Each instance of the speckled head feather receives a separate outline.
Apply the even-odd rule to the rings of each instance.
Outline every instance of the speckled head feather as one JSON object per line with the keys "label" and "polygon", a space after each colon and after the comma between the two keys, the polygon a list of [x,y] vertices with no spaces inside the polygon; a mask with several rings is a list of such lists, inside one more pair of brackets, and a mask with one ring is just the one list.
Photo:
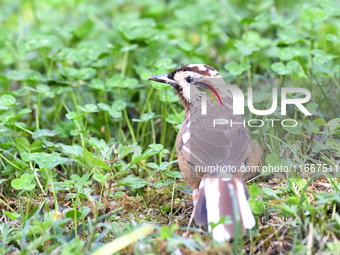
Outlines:
{"label": "speckled head feather", "polygon": [[218,71],[217,71],[213,68],[207,65],[203,64],[190,64],[182,66],[171,72],[168,76],[169,79],[174,79],[174,75],[179,72],[182,71],[182,72],[189,71],[194,72],[201,75],[205,77],[220,77],[220,75]]}
{"label": "speckled head feather", "polygon": [[202,82],[198,81],[207,78],[222,78],[218,71],[211,67],[207,65],[203,64],[189,64],[187,65],[181,66],[169,74],[156,75],[148,78],[151,80],[158,82],[170,84],[175,90],[184,106],[187,108],[192,101],[201,101],[202,95],[207,93],[200,89],[203,84],[215,93],[217,92],[213,88],[213,83],[209,88],[208,81]]}

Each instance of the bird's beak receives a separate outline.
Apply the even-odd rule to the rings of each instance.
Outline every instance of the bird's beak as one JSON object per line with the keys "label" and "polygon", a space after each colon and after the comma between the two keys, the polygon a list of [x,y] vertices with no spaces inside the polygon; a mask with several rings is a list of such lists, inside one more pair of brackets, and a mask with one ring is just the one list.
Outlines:
{"label": "bird's beak", "polygon": [[176,88],[177,86],[178,88],[178,82],[172,79],[168,78],[168,75],[166,74],[163,74],[159,75],[155,75],[148,78],[148,80],[154,81],[162,83],[165,83],[170,85]]}

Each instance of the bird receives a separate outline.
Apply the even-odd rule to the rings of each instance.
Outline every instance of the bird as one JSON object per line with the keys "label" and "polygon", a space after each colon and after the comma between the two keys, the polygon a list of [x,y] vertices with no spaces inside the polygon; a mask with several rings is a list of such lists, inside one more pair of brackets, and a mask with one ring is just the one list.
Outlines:
{"label": "bird", "polygon": [[[248,202],[249,192],[244,180],[244,173],[228,171],[224,172],[219,169],[214,172],[210,171],[203,171],[209,166],[211,171],[213,166],[226,166],[239,170],[247,166],[251,169],[255,169],[260,164],[262,153],[260,146],[256,142],[252,142],[249,131],[245,125],[213,125],[214,118],[227,119],[237,123],[242,123],[243,119],[240,115],[234,115],[232,109],[232,96],[230,92],[222,90],[214,81],[221,81],[222,77],[219,72],[212,67],[204,64],[189,64],[179,67],[170,73],[151,76],[147,80],[169,84],[174,88],[185,109],[185,117],[176,139],[176,148],[179,168],[185,181],[193,190],[192,194],[194,207],[189,222],[188,231],[193,218],[197,225],[202,227],[210,232],[215,240],[219,242],[225,242],[238,235],[245,235],[245,229],[251,229],[257,224]],[[205,98],[207,107],[207,114],[203,115],[201,110],[203,97]]]}

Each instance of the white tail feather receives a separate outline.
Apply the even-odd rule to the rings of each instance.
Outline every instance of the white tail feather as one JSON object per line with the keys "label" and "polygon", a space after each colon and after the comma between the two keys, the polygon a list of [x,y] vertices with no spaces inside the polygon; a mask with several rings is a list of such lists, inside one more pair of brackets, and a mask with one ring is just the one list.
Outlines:
{"label": "white tail feather", "polygon": [[255,219],[252,212],[249,204],[246,198],[245,192],[243,184],[239,182],[238,184],[237,182],[238,196],[239,200],[238,201],[242,218],[243,223],[243,227],[246,229],[252,229],[255,225]]}
{"label": "white tail feather", "polygon": [[231,236],[226,230],[222,224],[219,224],[214,228],[212,233],[213,237],[216,241],[221,243],[222,242],[228,241],[231,237]]}
{"label": "white tail feather", "polygon": [[[201,183],[201,185],[203,181],[203,186],[205,190],[206,200],[206,204],[208,223],[212,222],[216,224],[220,219],[220,213],[218,209],[219,207],[219,200],[221,195],[218,188],[218,179],[215,179],[209,178],[207,179],[202,179]],[[219,242],[223,242],[230,239],[231,237],[222,224],[220,224],[213,229],[212,234],[214,239]],[[211,232],[211,227],[209,224],[208,227],[209,232]]]}
{"label": "white tail feather", "polygon": [[[204,188],[206,199],[207,221],[212,222],[216,224],[220,220],[219,201],[221,196],[228,196],[228,194],[221,194],[218,185],[224,183],[228,184],[229,179],[222,182],[218,181],[221,179],[203,178],[199,186],[200,189]],[[253,215],[250,207],[246,197],[245,190],[242,183],[238,181],[237,186],[237,192],[238,202],[240,210],[239,210],[242,217],[243,227],[246,229],[252,229],[255,225],[255,219]],[[214,239],[219,242],[223,242],[229,240],[232,236],[221,223],[213,229],[212,234]],[[208,229],[211,233],[211,227],[208,223]]]}

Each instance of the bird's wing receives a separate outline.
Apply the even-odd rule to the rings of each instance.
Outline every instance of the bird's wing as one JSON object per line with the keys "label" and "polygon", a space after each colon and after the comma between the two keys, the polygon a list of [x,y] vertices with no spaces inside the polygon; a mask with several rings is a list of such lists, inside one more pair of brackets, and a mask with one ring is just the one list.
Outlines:
{"label": "bird's wing", "polygon": [[[217,114],[213,109],[210,115],[206,116],[202,116],[196,120],[192,120],[190,127],[190,138],[185,145],[186,147],[190,148],[189,160],[191,168],[215,166],[227,167],[229,166],[239,168],[249,156],[251,152],[251,138],[248,129],[244,127],[242,118],[239,116],[234,116],[227,111],[221,115],[221,112]],[[229,117],[229,124],[219,125],[213,126],[214,116],[223,116]],[[233,119],[233,122],[238,124],[230,125],[230,119]],[[222,110],[216,107],[216,111],[221,111]]]}

